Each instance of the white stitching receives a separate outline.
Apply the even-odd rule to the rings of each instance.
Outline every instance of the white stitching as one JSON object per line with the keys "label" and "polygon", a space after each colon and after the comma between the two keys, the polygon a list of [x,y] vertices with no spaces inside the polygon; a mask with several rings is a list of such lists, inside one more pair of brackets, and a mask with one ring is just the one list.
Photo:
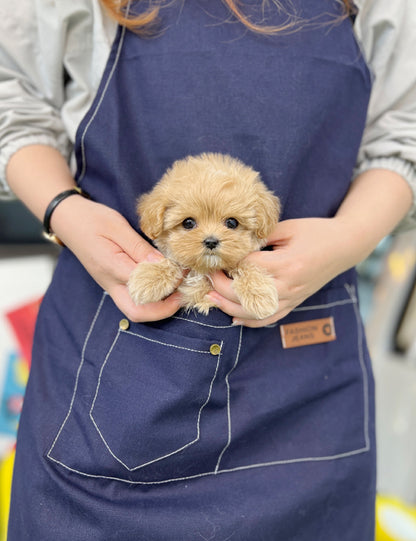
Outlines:
{"label": "white stitching", "polygon": [[369,426],[369,388],[368,375],[364,360],[363,347],[363,336],[360,313],[357,305],[358,301],[355,288],[353,285],[345,284],[344,286],[351,298],[353,302],[354,311],[357,325],[357,335],[359,358],[363,379],[364,417],[364,436],[366,444],[366,447],[369,451],[370,447]]}
{"label": "white stitching", "polygon": [[[361,366],[363,376],[364,408],[364,427],[365,447],[338,454],[318,457],[306,457],[274,461],[263,463],[259,463],[227,469],[219,470],[219,465],[224,453],[229,446],[231,441],[231,424],[229,404],[230,391],[228,377],[236,367],[238,363],[241,344],[243,327],[240,328],[240,338],[238,351],[234,365],[226,377],[227,385],[227,405],[229,416],[229,440],[219,456],[215,470],[211,472],[207,472],[190,476],[157,481],[134,481],[113,476],[109,476],[89,474],[72,468],[54,458],[49,454],[55,444],[60,432],[57,437],[47,456],[56,463],[68,470],[83,476],[98,479],[104,479],[118,481],[134,485],[155,485],[173,482],[184,481],[208,476],[247,470],[256,468],[310,462],[318,462],[343,459],[368,452],[371,447],[369,433],[369,406],[368,375],[363,356],[361,320],[358,312],[356,291],[354,286],[349,284],[343,284],[350,298],[349,303],[353,305],[357,326],[357,336],[360,366]],[[336,304],[347,304],[344,300]],[[69,412],[61,428],[62,429],[70,412]],[[212,383],[215,379],[215,373]],[[219,362],[218,357],[217,367]]]}
{"label": "white stitching", "polygon": [[350,299],[344,299],[346,300],[336,301],[329,303],[320,305],[302,306],[293,309],[293,312],[301,311],[316,310],[326,308],[328,308],[341,305],[350,304],[354,302],[354,300]]}
{"label": "white stitching", "polygon": [[184,321],[206,327],[220,329],[232,328],[235,326],[231,324],[229,325],[213,325],[193,320],[179,316],[173,316],[172,319],[176,319]]}
{"label": "white stitching", "polygon": [[[98,382],[93,402],[90,410],[89,415],[97,431],[110,454],[123,466],[129,471],[134,471],[171,456],[181,451],[197,442],[200,438],[200,420],[202,411],[208,403],[210,399],[214,382],[216,378],[218,371],[222,349],[223,343],[221,341],[221,349],[217,361],[215,371],[210,383],[208,397],[199,409],[197,421],[197,437],[180,448],[165,455],[131,468],[129,467],[120,459],[114,454],[95,421],[95,420],[92,414],[101,382],[101,378],[104,368],[119,337],[120,332],[125,332],[120,330],[119,331],[104,361],[99,374]],[[201,353],[206,353],[205,351],[189,350],[191,351]],[[162,342],[156,342],[164,345]],[[179,348],[183,350],[187,348]]]}
{"label": "white stitching", "polygon": [[220,463],[224,454],[228,448],[231,443],[231,436],[232,438],[231,429],[231,415],[230,396],[230,392],[229,377],[234,370],[237,366],[239,359],[241,349],[243,326],[240,327],[239,342],[236,357],[234,364],[230,371],[226,374],[225,380],[227,388],[227,406],[228,428],[228,439],[226,444],[219,456],[215,470],[215,474],[218,471]]}
{"label": "white stitching", "polygon": [[[318,305],[302,306],[293,309],[292,312],[296,312],[312,310],[316,310],[328,308],[341,305],[350,304],[356,302],[356,298],[348,298],[346,299]],[[231,328],[235,325],[226,325],[222,326],[220,325],[216,326],[192,320],[179,316],[173,316],[173,319],[177,319],[196,324],[203,326],[214,328]],[[267,326],[267,329],[278,325],[280,323],[276,323]],[[346,286],[344,283],[344,287]]]}
{"label": "white stitching", "polygon": [[105,291],[102,296],[95,314],[84,342],[81,356],[81,360],[77,371],[75,383],[73,393],[70,404],[69,409],[65,418],[53,442],[51,447],[48,452],[47,456],[51,459],[50,454],[54,447],[72,411],[73,406],[78,386],[79,379],[81,370],[84,363],[85,353],[86,347],[102,307],[107,295]]}
{"label": "white stitching", "polygon": [[[330,303],[318,305],[302,306],[293,309],[292,312],[299,312],[313,310],[317,310],[335,307],[335,306],[339,306],[349,304],[354,304],[354,299],[350,298],[339,301],[335,301]],[[281,320],[266,326],[265,328],[274,328],[282,324]]]}
{"label": "white stitching", "polygon": [[256,468],[310,462],[320,462],[333,460],[337,460],[350,457],[367,452],[370,450],[366,447],[344,453],[322,457],[312,457],[284,460],[276,461],[265,463],[259,463],[227,469],[202,473],[184,477],[158,481],[136,481],[110,476],[90,474],[71,468],[63,463],[51,457],[48,457],[55,462],[68,470],[81,475],[84,476],[97,479],[104,479],[118,481],[134,485],[156,485],[189,480],[208,476],[247,470]]}
{"label": "white stitching", "polygon": [[136,336],[145,340],[165,346],[192,352],[206,354],[211,355],[210,351],[206,350],[199,350],[193,349],[164,342],[149,338],[145,336],[130,331],[122,330],[121,331],[122,333],[129,334],[133,336]]}
{"label": "white stitching", "polygon": [[85,128],[82,134],[80,143],[81,149],[81,153],[82,167],[81,172],[78,179],[78,184],[80,185],[85,175],[87,167],[86,161],[85,142],[85,138],[88,130],[90,126],[95,119],[101,106],[118,63],[120,57],[126,31],[126,27],[123,27],[121,36],[117,51],[115,60],[99,100],[94,111]]}
{"label": "white stitching", "polygon": [[358,299],[356,294],[356,290],[355,286],[351,284],[345,283],[344,286],[350,298],[352,303],[356,304],[358,303]]}
{"label": "white stitching", "polygon": [[93,411],[98,394],[101,383],[102,374],[105,366],[112,351],[119,337],[120,333],[120,329],[119,329],[115,338],[105,358],[100,370],[94,398],[90,409],[89,416],[94,425],[104,444],[109,452],[113,457],[115,459],[127,469],[129,469],[127,465],[123,462],[114,454],[109,446],[106,441],[98,427],[92,415],[92,411]]}

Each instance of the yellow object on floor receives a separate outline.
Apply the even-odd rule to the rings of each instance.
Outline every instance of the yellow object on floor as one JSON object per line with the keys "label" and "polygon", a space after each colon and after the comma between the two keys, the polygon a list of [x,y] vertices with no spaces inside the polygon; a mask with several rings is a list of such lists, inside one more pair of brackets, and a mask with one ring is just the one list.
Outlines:
{"label": "yellow object on floor", "polygon": [[376,541],[416,541],[416,508],[408,506],[397,499],[380,496],[378,496],[376,506]]}
{"label": "yellow object on floor", "polygon": [[14,460],[14,450],[1,462],[0,467],[0,541],[6,541],[7,533],[7,526],[10,503],[10,497],[12,476]]}

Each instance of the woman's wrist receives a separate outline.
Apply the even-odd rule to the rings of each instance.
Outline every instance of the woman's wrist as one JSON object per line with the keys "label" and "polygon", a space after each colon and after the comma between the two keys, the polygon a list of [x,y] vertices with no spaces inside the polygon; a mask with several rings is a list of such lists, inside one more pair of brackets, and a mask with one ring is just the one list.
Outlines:
{"label": "woman's wrist", "polygon": [[65,190],[75,188],[76,185],[67,163],[64,158],[56,149],[43,145],[30,145],[20,149],[11,157],[6,170],[7,180],[13,192],[29,209],[39,220],[43,221],[47,207],[55,196]]}
{"label": "woman's wrist", "polygon": [[353,266],[365,259],[385,236],[389,234],[406,215],[412,204],[412,193],[406,181],[396,173],[388,170],[371,169],[358,176],[353,182],[348,193],[334,218],[338,232],[340,245],[345,247],[345,251],[349,256]]}
{"label": "woman's wrist", "polygon": [[53,198],[47,207],[43,218],[44,236],[49,240],[63,246],[63,242],[59,238],[53,231],[51,226],[51,222],[53,215],[56,211],[57,207],[63,203],[68,197],[72,197],[75,195],[80,195],[88,200],[91,197],[79,187],[75,187],[70,189],[62,191]]}
{"label": "woman's wrist", "polygon": [[89,225],[89,219],[91,216],[91,205],[95,205],[92,201],[79,194],[75,194],[70,197],[64,199],[56,208],[51,217],[50,224],[51,231],[66,245],[70,238],[81,235]]}
{"label": "woman's wrist", "polygon": [[333,255],[338,261],[341,267],[340,272],[343,272],[348,269],[354,267],[367,257],[377,245],[379,241],[367,236],[365,229],[362,229],[355,221],[353,216],[341,215],[331,219],[335,227],[334,240],[334,248]]}

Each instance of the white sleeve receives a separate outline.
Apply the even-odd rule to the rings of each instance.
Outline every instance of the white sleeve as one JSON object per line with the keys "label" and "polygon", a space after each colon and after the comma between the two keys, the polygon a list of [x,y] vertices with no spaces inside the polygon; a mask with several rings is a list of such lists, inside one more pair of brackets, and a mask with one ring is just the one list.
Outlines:
{"label": "white sleeve", "polygon": [[416,226],[416,0],[356,0],[359,10],[355,25],[356,33],[373,76],[373,86],[366,125],[357,163],[356,175],[368,169],[379,168],[389,169],[399,174],[409,183],[414,195],[414,204],[408,215],[400,225],[400,230]]}
{"label": "white sleeve", "polygon": [[[98,0],[74,0],[68,1],[20,0],[16,2],[0,0],[0,197],[8,197],[12,195],[6,181],[5,169],[10,158],[18,149],[30,144],[47,144],[57,149],[68,159],[78,123],[89,106],[97,89],[115,31],[115,25],[104,16]],[[69,84],[64,84],[65,71],[69,77]]]}

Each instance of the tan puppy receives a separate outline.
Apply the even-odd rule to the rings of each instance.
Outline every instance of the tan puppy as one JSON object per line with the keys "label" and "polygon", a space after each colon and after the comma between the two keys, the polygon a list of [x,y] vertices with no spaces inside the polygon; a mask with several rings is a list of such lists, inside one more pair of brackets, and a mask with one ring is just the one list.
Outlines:
{"label": "tan puppy", "polygon": [[233,280],[233,288],[241,304],[254,318],[263,319],[275,313],[278,307],[278,297],[274,281],[265,270],[245,261],[244,256],[265,246],[267,237],[278,222],[280,207],[279,199],[269,191],[260,179],[259,174],[238,160],[226,155],[209,153],[176,161],[151,191],[140,198],[137,207],[142,231],[153,240],[166,259],[155,262],[141,262],[132,272],[128,284],[130,294],[136,305],[159,301],[171,294],[177,287],[182,295],[184,306],[188,309],[194,308],[205,315],[213,305],[206,296],[213,287],[207,275],[217,270],[224,270]]}

